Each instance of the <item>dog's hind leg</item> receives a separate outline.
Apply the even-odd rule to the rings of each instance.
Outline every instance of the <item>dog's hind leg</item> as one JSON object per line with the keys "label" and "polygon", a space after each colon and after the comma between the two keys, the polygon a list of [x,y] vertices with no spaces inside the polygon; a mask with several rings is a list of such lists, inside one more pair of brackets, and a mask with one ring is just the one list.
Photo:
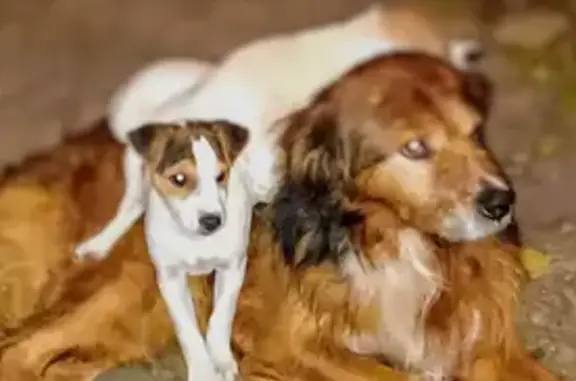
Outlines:
{"label": "dog's hind leg", "polygon": [[146,190],[146,184],[142,168],[142,157],[129,145],[127,144],[124,155],[124,172],[126,188],[122,199],[115,215],[111,221],[96,235],[83,242],[76,247],[75,253],[76,259],[83,259],[89,256],[97,259],[101,259],[107,256],[113,246],[135,223],[144,214],[144,198]]}
{"label": "dog's hind leg", "polygon": [[[145,67],[132,76],[128,81],[115,92],[109,106],[109,122],[112,133],[118,141],[125,142],[130,131],[155,118],[155,114],[165,103],[169,103],[173,98],[193,96],[194,89],[201,84],[204,77],[208,75],[212,67],[211,63],[190,59],[169,59],[155,62]],[[98,234],[81,243],[75,250],[76,258],[83,259],[89,256],[99,259],[105,258],[112,247],[142,215],[144,211],[144,194],[147,184],[142,173],[142,158],[131,145],[127,143],[124,158],[125,193],[114,217]]]}

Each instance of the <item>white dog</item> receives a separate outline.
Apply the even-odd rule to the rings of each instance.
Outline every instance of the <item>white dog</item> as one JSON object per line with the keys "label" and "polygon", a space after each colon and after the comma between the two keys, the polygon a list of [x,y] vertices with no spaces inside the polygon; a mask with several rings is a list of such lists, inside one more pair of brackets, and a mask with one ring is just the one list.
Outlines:
{"label": "white dog", "polygon": [[[189,380],[233,379],[238,370],[230,348],[231,327],[246,266],[245,254],[251,217],[251,209],[255,202],[266,201],[275,188],[275,142],[270,127],[293,111],[304,106],[317,91],[360,62],[392,50],[416,48],[438,54],[449,54],[455,64],[467,66],[470,51],[475,52],[476,46],[466,42],[453,45],[453,49],[445,50],[442,39],[422,21],[414,31],[414,15],[403,13],[387,13],[379,7],[373,7],[349,20],[285,36],[275,36],[249,44],[233,52],[216,68],[202,62],[170,60],[151,65],[135,75],[112,99],[110,121],[113,132],[118,140],[128,142],[125,157],[126,190],[115,217],[99,234],[78,246],[75,254],[81,258],[88,254],[104,257],[115,243],[146,210],[146,236],[151,254],[158,269],[158,282],[169,309],[189,370]],[[209,322],[206,343],[200,335],[186,281],[186,274],[204,274],[216,270],[215,308]],[[399,33],[396,28],[411,27],[411,33]],[[145,179],[141,172],[143,162],[148,171]]]}
{"label": "white dog", "polygon": [[[147,184],[151,185],[146,194],[145,234],[150,254],[156,267],[158,284],[176,328],[177,336],[189,368],[189,379],[210,381],[219,379],[234,380],[237,372],[236,365],[230,347],[231,328],[239,291],[243,282],[246,265],[245,242],[250,226],[244,221],[250,221],[252,203],[249,189],[235,163],[248,142],[249,133],[243,127],[223,121],[208,122],[162,123],[147,124],[129,133],[128,138],[134,152],[143,158]],[[214,298],[214,309],[210,318],[206,342],[199,331],[193,302],[187,286],[187,275],[206,275],[216,270]]]}

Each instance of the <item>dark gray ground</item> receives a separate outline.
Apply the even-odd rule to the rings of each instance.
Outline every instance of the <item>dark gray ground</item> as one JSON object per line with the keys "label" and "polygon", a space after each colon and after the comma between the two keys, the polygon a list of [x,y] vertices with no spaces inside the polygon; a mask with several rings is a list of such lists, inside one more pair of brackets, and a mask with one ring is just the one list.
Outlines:
{"label": "dark gray ground", "polygon": [[[168,0],[0,0],[0,163],[16,160],[25,153],[57,143],[63,134],[79,127],[100,114],[112,89],[138,67],[151,59],[176,55],[217,58],[239,44],[267,33],[291,30],[347,15],[367,5],[366,0]],[[576,204],[576,126],[575,17],[569,12],[570,2],[549,1],[546,8],[534,8],[535,0],[480,1],[439,0],[431,3],[451,20],[454,30],[480,32],[491,48],[486,66],[499,86],[496,109],[489,131],[489,141],[504,162],[518,189],[520,222],[529,245],[549,255],[551,264],[546,274],[532,282],[525,295],[524,311],[519,318],[528,343],[548,364],[571,380],[576,380]],[[100,381],[178,380],[184,369],[177,355],[170,355],[147,370],[137,367],[115,371],[101,377]]]}

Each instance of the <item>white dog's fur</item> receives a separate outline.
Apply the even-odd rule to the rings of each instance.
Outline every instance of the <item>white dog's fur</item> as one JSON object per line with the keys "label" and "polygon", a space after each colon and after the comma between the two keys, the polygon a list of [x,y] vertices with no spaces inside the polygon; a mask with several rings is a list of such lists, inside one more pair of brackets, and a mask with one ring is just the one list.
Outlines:
{"label": "white dog's fur", "polygon": [[[166,60],[148,66],[131,78],[112,100],[110,122],[115,137],[125,143],[127,134],[147,122],[187,120],[227,120],[250,129],[249,144],[232,167],[226,204],[227,219],[223,227],[213,235],[202,237],[186,234],[175,228],[172,215],[160,197],[146,191],[147,184],[142,175],[142,159],[128,143],[125,156],[126,191],[115,217],[99,234],[79,245],[75,254],[80,258],[91,253],[103,258],[113,245],[144,212],[145,206],[144,194],[149,194],[146,222],[146,237],[159,274],[158,281],[174,322],[189,370],[189,380],[211,381],[220,378],[211,365],[209,354],[219,372],[228,380],[233,378],[237,371],[230,347],[231,324],[235,313],[236,299],[243,280],[246,263],[245,255],[253,203],[268,200],[275,187],[275,142],[269,127],[293,111],[304,106],[317,91],[360,62],[390,51],[406,48],[386,31],[386,13],[376,6],[348,20],[288,35],[270,37],[249,44],[233,52],[216,69],[209,64],[192,60]],[[185,280],[187,274],[205,273],[216,269],[215,309],[211,317],[205,343],[199,332],[193,305]],[[463,55],[474,46],[465,42],[455,44],[449,57],[456,65],[467,65]],[[211,155],[204,153],[199,159],[203,161]]]}
{"label": "white dog's fur", "polygon": [[[205,139],[192,140],[192,151],[196,159],[198,190],[183,200],[168,200],[154,189],[150,189],[145,220],[145,232],[149,250],[157,271],[157,278],[160,290],[166,301],[169,313],[176,327],[177,336],[189,369],[189,380],[234,380],[237,373],[237,368],[230,346],[232,324],[236,309],[236,303],[243,281],[246,267],[245,242],[250,226],[244,222],[251,213],[252,203],[240,171],[234,167],[230,171],[227,191],[223,190],[215,180],[219,170],[216,154]],[[214,297],[214,309],[209,321],[206,342],[199,331],[193,302],[187,286],[187,275],[204,275],[216,270]],[[224,222],[220,229],[208,235],[199,234],[198,210],[219,214]],[[214,366],[220,374],[214,372]]]}

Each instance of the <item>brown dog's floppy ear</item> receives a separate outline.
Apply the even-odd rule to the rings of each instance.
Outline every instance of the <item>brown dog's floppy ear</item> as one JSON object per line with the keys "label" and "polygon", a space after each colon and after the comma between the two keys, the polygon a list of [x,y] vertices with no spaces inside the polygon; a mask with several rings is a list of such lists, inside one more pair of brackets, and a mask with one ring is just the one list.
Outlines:
{"label": "brown dog's floppy ear", "polygon": [[476,71],[471,71],[469,72],[464,72],[463,88],[464,98],[481,113],[484,118],[486,118],[492,105],[493,91],[493,85],[489,78],[483,73]]}
{"label": "brown dog's floppy ear", "polygon": [[336,113],[330,103],[325,101],[320,101],[313,104],[304,109],[297,112],[290,117],[287,128],[283,133],[280,144],[285,151],[284,168],[287,177],[297,182],[305,181],[316,184],[329,182],[339,184],[347,177],[347,163],[344,144],[341,138],[337,124],[338,122]]}
{"label": "brown dog's floppy ear", "polygon": [[128,139],[129,143],[133,146],[137,153],[144,156],[149,152],[151,145],[155,137],[162,125],[156,124],[146,124],[128,133]]}
{"label": "brown dog's floppy ear", "polygon": [[215,126],[219,142],[222,146],[223,152],[228,154],[230,162],[234,161],[246,146],[250,138],[249,130],[237,124],[226,122],[217,122]]}
{"label": "brown dog's floppy ear", "polygon": [[361,113],[347,113],[346,118],[341,118],[337,104],[324,93],[320,93],[315,102],[311,105],[293,115],[283,135],[280,143],[285,152],[283,169],[292,181],[307,181],[313,184],[330,183],[334,190],[343,190],[349,186],[353,186],[355,177],[363,170],[379,161],[381,157],[380,153],[373,149],[373,142],[363,134],[361,124],[368,123],[368,118]]}

